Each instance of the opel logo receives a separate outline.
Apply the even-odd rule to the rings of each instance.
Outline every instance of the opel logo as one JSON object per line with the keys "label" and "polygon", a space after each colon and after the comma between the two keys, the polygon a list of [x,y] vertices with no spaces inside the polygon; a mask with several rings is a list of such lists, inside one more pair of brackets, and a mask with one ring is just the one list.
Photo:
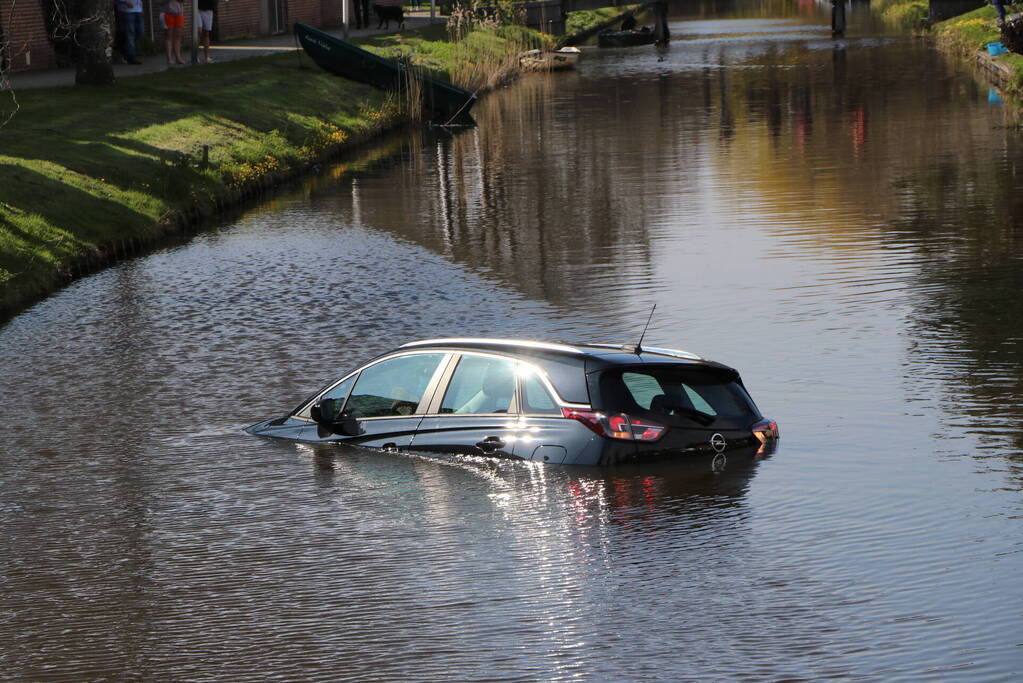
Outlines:
{"label": "opel logo", "polygon": [[727,446],[727,442],[721,433],[716,433],[711,436],[710,440],[710,444],[713,449],[718,453],[723,452]]}

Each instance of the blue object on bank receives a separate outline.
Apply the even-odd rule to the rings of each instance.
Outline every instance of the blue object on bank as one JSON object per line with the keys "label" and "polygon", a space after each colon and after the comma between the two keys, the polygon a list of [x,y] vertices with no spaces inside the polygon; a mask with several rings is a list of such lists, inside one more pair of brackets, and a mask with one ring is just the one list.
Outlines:
{"label": "blue object on bank", "polygon": [[990,56],[995,56],[1007,53],[1007,50],[1001,42],[987,43],[987,50]]}
{"label": "blue object on bank", "polygon": [[989,106],[999,106],[1003,104],[1003,101],[997,90],[993,88],[989,88],[988,97],[988,102]]}

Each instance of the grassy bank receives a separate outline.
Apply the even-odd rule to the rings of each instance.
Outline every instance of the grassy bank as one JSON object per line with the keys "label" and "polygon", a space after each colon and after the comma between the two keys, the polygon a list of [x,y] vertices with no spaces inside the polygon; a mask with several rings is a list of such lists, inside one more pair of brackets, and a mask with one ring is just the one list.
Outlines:
{"label": "grassy bank", "polygon": [[1023,95],[1023,56],[1011,53],[994,57],[986,57],[986,44],[1001,41],[1001,34],[997,24],[997,11],[991,6],[985,6],[935,25],[933,30],[939,43],[944,49],[966,58],[973,58],[982,51],[981,59],[987,59],[1003,68],[998,71],[1005,74],[999,84],[1015,96]]}
{"label": "grassy bank", "polygon": [[[314,162],[403,123],[408,117],[396,97],[367,86],[328,75],[300,53],[287,53],[123,79],[109,88],[60,88],[17,92],[20,110],[0,131],[0,319],[92,266],[103,264],[128,248],[175,229],[303,169]],[[419,31],[375,37],[361,41],[365,48],[391,56],[404,55],[433,73],[477,92],[508,76],[513,54],[542,38],[518,26],[473,32],[457,43],[449,42],[443,25]]]}
{"label": "grassy bank", "polygon": [[929,3],[925,0],[874,0],[871,4],[871,10],[879,15],[884,22],[894,27],[912,32],[925,32],[929,29],[928,19]]}
{"label": "grassy bank", "polygon": [[604,25],[615,20],[619,17],[640,7],[640,3],[613,7],[608,7],[592,10],[581,10],[568,13],[566,23],[566,36],[571,36],[588,31],[595,27]]}

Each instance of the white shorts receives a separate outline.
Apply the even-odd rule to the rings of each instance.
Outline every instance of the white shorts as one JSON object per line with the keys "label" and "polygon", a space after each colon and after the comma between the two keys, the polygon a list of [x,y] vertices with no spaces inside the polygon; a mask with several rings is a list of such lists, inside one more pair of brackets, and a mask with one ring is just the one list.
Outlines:
{"label": "white shorts", "polygon": [[198,26],[200,30],[212,31],[213,19],[213,10],[199,10],[198,15],[199,19]]}

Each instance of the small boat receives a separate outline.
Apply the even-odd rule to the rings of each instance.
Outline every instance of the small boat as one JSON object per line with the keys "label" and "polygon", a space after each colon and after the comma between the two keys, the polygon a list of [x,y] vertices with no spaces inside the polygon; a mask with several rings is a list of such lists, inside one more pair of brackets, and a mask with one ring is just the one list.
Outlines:
{"label": "small boat", "polygon": [[[407,78],[407,66],[400,62],[379,56],[329,34],[296,21],[294,27],[296,36],[306,53],[322,68],[337,75],[388,90],[398,90]],[[424,105],[432,114],[434,121],[449,124],[453,122],[470,123],[469,112],[478,98],[475,94],[419,72],[416,76],[422,80]]]}
{"label": "small boat", "polygon": [[641,29],[623,30],[608,30],[600,31],[597,35],[599,47],[623,47],[649,44],[655,42],[656,37],[654,31],[649,27],[642,27]]}
{"label": "small boat", "polygon": [[520,68],[525,71],[547,71],[562,70],[574,68],[579,59],[581,52],[578,48],[569,46],[560,48],[552,51],[535,49],[519,54]]}

